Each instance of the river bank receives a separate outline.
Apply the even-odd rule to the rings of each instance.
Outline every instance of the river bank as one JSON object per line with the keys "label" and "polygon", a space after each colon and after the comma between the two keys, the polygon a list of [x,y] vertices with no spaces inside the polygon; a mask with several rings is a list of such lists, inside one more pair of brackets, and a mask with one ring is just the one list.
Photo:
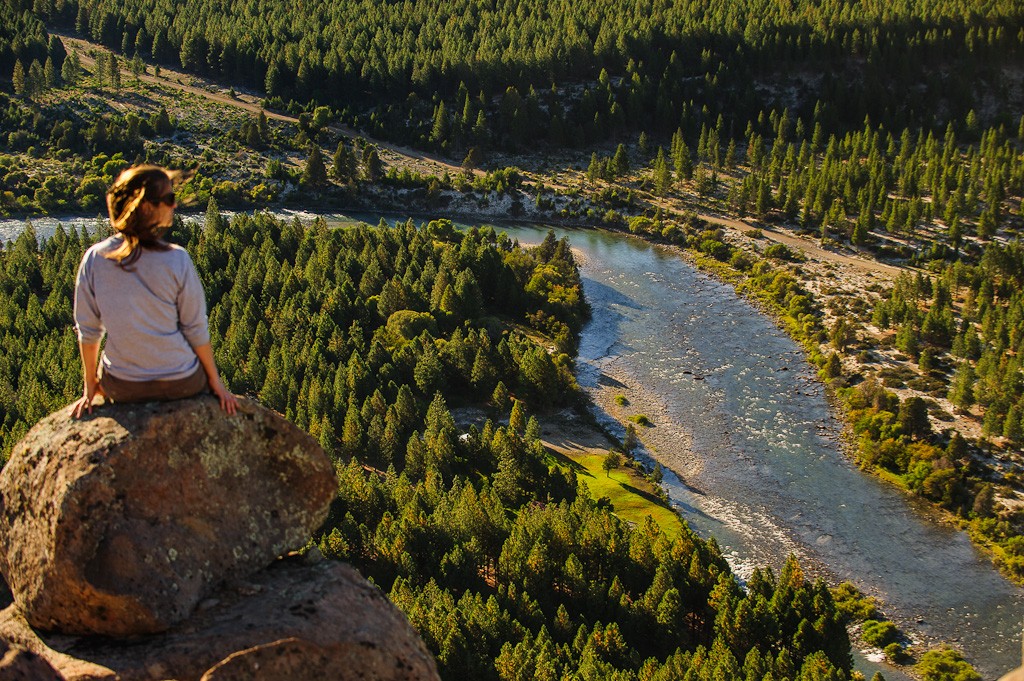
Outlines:
{"label": "river bank", "polygon": [[[959,644],[987,678],[996,678],[1019,662],[1019,614],[1024,611],[1020,591],[998,576],[961,533],[928,521],[908,497],[855,468],[836,445],[843,424],[831,413],[813,367],[806,363],[804,351],[731,287],[697,271],[674,250],[609,232],[556,230],[557,237],[568,236],[580,257],[585,293],[595,312],[580,341],[579,382],[589,393],[605,375],[608,399],[624,391],[611,380],[635,392],[625,396],[655,424],[649,431],[666,439],[661,443],[649,440],[657,458],[675,456],[687,485],[666,470],[665,487],[688,523],[703,536],[714,536],[741,575],[746,566],[769,565],[777,570],[790,552],[805,557],[808,565],[821,565],[838,581],[848,579],[887,605],[886,611],[905,630],[920,631],[919,641],[947,640]],[[540,242],[548,226],[520,226],[506,230],[523,243]],[[618,425],[607,405],[594,408],[608,419]],[[380,217],[358,216],[375,223]]]}
{"label": "river bank", "polygon": [[[686,484],[666,474],[666,488],[686,519],[702,536],[715,536],[741,575],[745,565],[778,565],[792,552],[835,581],[850,580],[884,604],[886,613],[923,645],[947,640],[963,648],[985,676],[995,678],[1019,662],[1020,591],[998,576],[962,533],[934,523],[917,501],[859,470],[841,450],[842,422],[829,406],[815,368],[807,363],[805,352],[731,286],[698,272],[674,249],[606,232],[561,232],[580,254],[584,288],[595,314],[581,338],[578,379],[621,437],[622,427],[615,418],[645,414],[654,427],[637,429],[663,467],[679,469]],[[523,242],[542,239],[544,230],[511,230]],[[630,404],[624,407],[614,400],[621,393]]]}

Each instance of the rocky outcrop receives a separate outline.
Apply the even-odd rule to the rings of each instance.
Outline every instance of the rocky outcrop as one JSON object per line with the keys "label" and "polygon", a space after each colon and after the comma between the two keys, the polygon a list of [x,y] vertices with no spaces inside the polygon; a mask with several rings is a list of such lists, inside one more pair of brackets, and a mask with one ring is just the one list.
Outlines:
{"label": "rocky outcrop", "polygon": [[18,444],[0,476],[0,565],[15,601],[0,612],[0,679],[52,680],[301,681],[305,679],[375,679],[381,681],[433,681],[438,678],[434,660],[403,614],[349,565],[323,561],[316,549],[277,557],[305,544],[323,520],[337,485],[332,466],[316,442],[276,414],[244,399],[236,416],[222,414],[215,399],[206,397],[176,402],[106,406],[83,420],[71,420],[69,408],[46,417]]}
{"label": "rocky outcrop", "polygon": [[193,617],[165,633],[133,641],[129,646],[106,640],[54,635],[37,635],[20,616],[15,605],[0,613],[0,636],[48,660],[64,679],[78,681],[175,679],[179,681],[303,681],[307,679],[354,679],[404,681],[438,679],[434,661],[406,619],[384,596],[349,567],[336,561],[307,565],[294,560],[281,561],[244,583],[223,588],[202,604]]}
{"label": "rocky outcrop", "polygon": [[34,628],[65,633],[128,636],[162,631],[188,617],[198,603],[227,578],[238,579],[264,567],[289,550],[301,547],[323,520],[336,486],[333,468],[316,441],[289,422],[252,401],[241,399],[238,415],[226,416],[211,396],[171,402],[104,406],[82,420],[71,419],[70,408],[54,413],[36,425],[16,447],[0,476],[0,571],[6,577],[19,609]]}

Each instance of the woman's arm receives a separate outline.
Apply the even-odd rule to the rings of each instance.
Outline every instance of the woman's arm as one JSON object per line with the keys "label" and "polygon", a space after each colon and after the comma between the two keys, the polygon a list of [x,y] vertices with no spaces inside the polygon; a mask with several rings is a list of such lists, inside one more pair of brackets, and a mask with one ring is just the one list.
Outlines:
{"label": "woman's arm", "polygon": [[211,346],[207,320],[205,294],[197,272],[190,258],[186,253],[183,260],[182,285],[178,292],[177,301],[180,330],[200,361],[212,392],[218,397],[222,409],[229,414],[235,414],[238,406],[237,399],[224,386],[219,376]]}
{"label": "woman's arm", "polygon": [[238,403],[236,397],[225,388],[219,376],[213,355],[211,343],[207,343],[193,347],[193,348],[203,368],[212,392],[218,397],[222,409],[229,414],[236,414]]}
{"label": "woman's arm", "polygon": [[75,403],[73,413],[74,418],[80,418],[84,412],[92,413],[92,401],[97,394],[102,395],[102,389],[99,385],[97,373],[100,344],[80,341],[79,347],[83,370],[83,396]]}

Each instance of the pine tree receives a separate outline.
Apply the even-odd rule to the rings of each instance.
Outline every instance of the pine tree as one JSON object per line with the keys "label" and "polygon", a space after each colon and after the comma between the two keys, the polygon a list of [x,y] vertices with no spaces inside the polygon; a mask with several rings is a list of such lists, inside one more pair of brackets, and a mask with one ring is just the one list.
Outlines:
{"label": "pine tree", "polygon": [[96,86],[101,87],[105,84],[107,71],[106,60],[108,55],[104,52],[100,52],[95,59],[93,70],[93,78],[94,76]]}
{"label": "pine tree", "polygon": [[144,63],[139,55],[135,54],[130,62],[130,69],[136,85],[140,83],[141,77],[145,71],[145,67]]}
{"label": "pine tree", "polygon": [[26,80],[26,96],[30,98],[35,96],[43,92],[45,88],[45,78],[42,67],[38,60],[33,60],[30,66]]}
{"label": "pine tree", "polygon": [[257,121],[257,127],[260,138],[264,143],[268,142],[270,138],[270,134],[268,120],[265,113],[261,108]]}
{"label": "pine tree", "polygon": [[949,394],[949,398],[956,408],[962,411],[966,411],[974,404],[975,398],[974,392],[975,374],[973,368],[968,361],[964,360],[960,364],[955,372]]}
{"label": "pine tree", "polygon": [[508,410],[510,397],[507,389],[503,381],[499,381],[494,390],[491,399],[495,406],[502,412]]}
{"label": "pine tree", "polygon": [[526,415],[525,405],[521,400],[514,399],[509,421],[509,426],[510,430],[516,433],[522,433],[525,427]]}
{"label": "pine tree", "polygon": [[345,181],[349,178],[349,170],[348,153],[343,140],[339,140],[338,145],[332,160],[332,175],[336,180]]}
{"label": "pine tree", "polygon": [[48,56],[45,62],[43,70],[45,84],[47,88],[53,88],[59,86],[58,78],[58,74],[54,66],[53,58]]}
{"label": "pine tree", "polygon": [[311,143],[301,182],[311,187],[318,188],[326,184],[327,180],[327,170],[323,160],[319,144]]}
{"label": "pine tree", "polygon": [[638,147],[641,154],[645,155],[649,153],[650,147],[649,139],[646,131],[641,131],[638,140]]}
{"label": "pine tree", "polygon": [[596,152],[593,152],[591,158],[589,166],[588,164],[587,176],[588,180],[593,184],[602,173],[602,166]]}
{"label": "pine tree", "polygon": [[375,147],[368,147],[368,151],[364,158],[364,170],[366,179],[370,181],[378,181],[383,175],[383,167],[377,151]]}
{"label": "pine tree", "polygon": [[204,233],[207,238],[216,239],[218,234],[224,229],[225,225],[224,220],[219,211],[219,207],[215,197],[211,195],[208,202],[205,218],[204,227]]}
{"label": "pine tree", "polygon": [[620,177],[626,175],[630,169],[629,159],[623,144],[619,144],[612,159],[612,167],[615,175]]}
{"label": "pine tree", "polygon": [[482,162],[482,155],[478,147],[472,146],[468,151],[462,163],[463,170],[469,173],[479,167]]}
{"label": "pine tree", "polygon": [[429,137],[429,141],[439,150],[446,148],[448,140],[449,129],[448,118],[444,101],[442,99],[435,109],[431,131]]}
{"label": "pine tree", "polygon": [[110,54],[107,60],[108,77],[111,87],[116,91],[120,91],[121,87],[121,71],[118,58],[114,55]]}
{"label": "pine tree", "polygon": [[673,163],[677,178],[679,182],[692,179],[693,173],[693,166],[689,149],[683,139],[682,132],[678,128],[672,139],[672,151]]}
{"label": "pine tree", "polygon": [[671,174],[665,157],[664,150],[659,146],[657,155],[654,164],[654,179],[656,192],[661,195],[666,194],[671,185]]}
{"label": "pine tree", "polygon": [[478,145],[483,145],[487,143],[488,139],[488,130],[486,116],[482,109],[477,113],[477,117],[472,129],[472,136]]}
{"label": "pine tree", "polygon": [[68,85],[76,85],[81,75],[81,70],[80,61],[77,52],[72,52],[64,61],[61,70],[61,77],[64,83]]}
{"label": "pine tree", "polygon": [[26,74],[25,69],[20,59],[15,61],[12,77],[13,87],[14,91],[17,96],[25,96],[26,88]]}
{"label": "pine tree", "polygon": [[[264,83],[264,89],[268,97],[282,96],[283,92],[283,78],[281,70],[276,61],[273,61],[268,67]],[[154,46],[154,53],[156,49]]]}
{"label": "pine tree", "polygon": [[727,169],[731,169],[735,166],[736,160],[736,144],[734,139],[730,139],[729,145],[728,145],[724,161],[725,166]]}

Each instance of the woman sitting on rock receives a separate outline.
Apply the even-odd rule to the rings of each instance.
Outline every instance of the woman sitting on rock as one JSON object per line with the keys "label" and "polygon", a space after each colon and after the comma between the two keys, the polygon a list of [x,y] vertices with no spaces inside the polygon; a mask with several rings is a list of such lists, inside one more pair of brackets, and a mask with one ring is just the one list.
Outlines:
{"label": "woman sitting on rock", "polygon": [[[114,235],[92,246],[84,255],[76,277],[74,313],[84,374],[84,395],[75,403],[73,413],[76,418],[92,410],[93,397],[101,395],[114,402],[133,402],[180,399],[203,393],[208,387],[228,414],[235,414],[238,400],[222,385],[210,346],[204,289],[187,251],[161,238],[171,225],[176,204],[174,187],[189,176],[152,165],[138,165],[123,171],[107,192],[107,204]],[[108,340],[100,357],[100,343],[105,333]]]}

